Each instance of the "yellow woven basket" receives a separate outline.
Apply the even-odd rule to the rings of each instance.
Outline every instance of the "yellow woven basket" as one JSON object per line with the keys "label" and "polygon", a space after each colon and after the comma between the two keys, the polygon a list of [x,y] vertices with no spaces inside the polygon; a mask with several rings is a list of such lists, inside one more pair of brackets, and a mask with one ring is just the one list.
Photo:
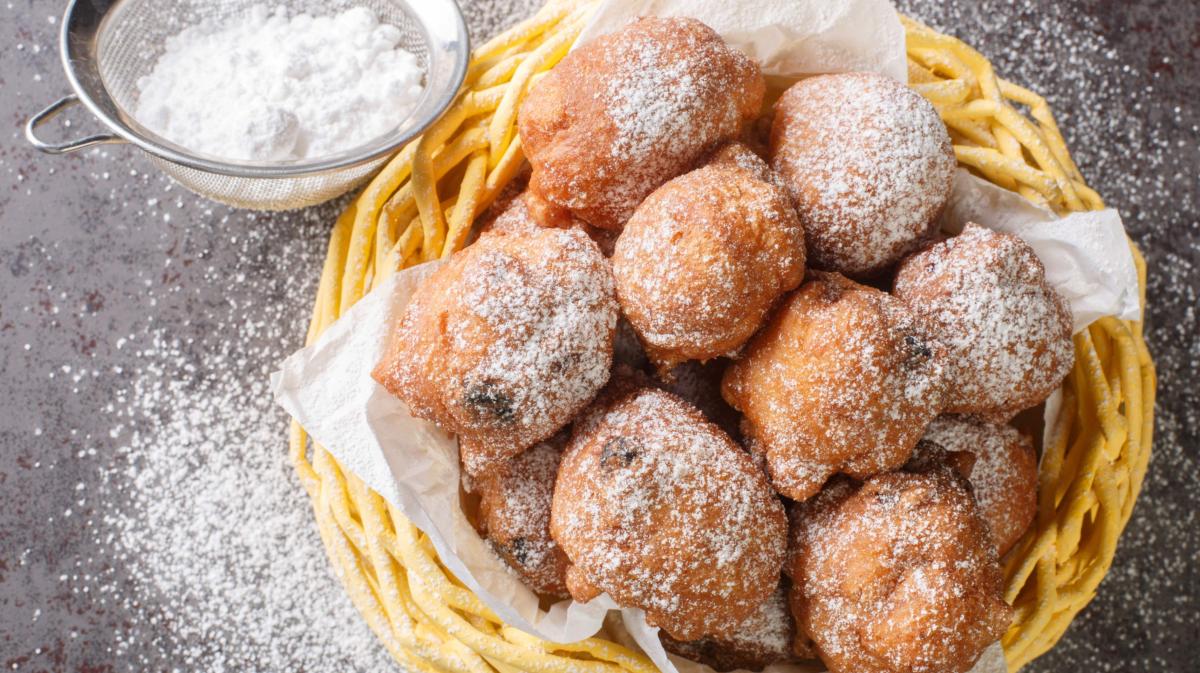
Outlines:
{"label": "yellow woven basket", "polygon": [[[515,126],[517,108],[531,85],[566,54],[594,6],[594,0],[553,4],[475,50],[463,92],[441,120],[394,158],[339,218],[333,229],[308,337],[310,343],[376,283],[400,268],[451,254],[465,244],[473,222],[520,170],[524,160]],[[1012,672],[1055,645],[1075,615],[1091,600],[1110,563],[1141,486],[1151,448],[1155,386],[1154,368],[1143,339],[1141,322],[1103,318],[1075,337],[1076,365],[1063,384],[1063,407],[1042,450],[1037,521],[1005,560],[1006,599],[1015,606],[1015,620],[1002,642]],[[606,632],[584,641],[566,645],[544,642],[505,624],[445,569],[425,536],[319,446],[311,446],[301,426],[291,424],[290,457],[310,498],[328,555],[358,609],[397,661],[409,670],[422,672],[655,673],[648,658],[613,641]],[[1043,99],[1029,90],[998,78],[986,58],[963,43],[905,18],[910,84],[935,105],[951,132],[958,161],[985,178],[1062,213],[1103,208],[1102,198],[1086,186]],[[1146,269],[1139,253],[1133,250],[1144,295]]]}

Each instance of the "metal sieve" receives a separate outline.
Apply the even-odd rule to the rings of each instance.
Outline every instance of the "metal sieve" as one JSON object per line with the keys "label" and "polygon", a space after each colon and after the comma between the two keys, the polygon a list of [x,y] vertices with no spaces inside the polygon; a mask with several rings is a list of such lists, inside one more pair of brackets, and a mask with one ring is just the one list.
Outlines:
{"label": "metal sieve", "polygon": [[[454,98],[464,78],[469,58],[469,39],[461,12],[454,0],[289,0],[285,4],[292,13],[324,14],[362,5],[374,11],[381,22],[395,26],[402,32],[401,47],[413,53],[425,70],[424,90],[414,110],[390,132],[364,145],[319,159],[260,162],[229,161],[191,151],[148,130],[134,119],[138,79],[148,74],[164,50],[165,39],[202,20],[238,15],[263,0],[72,0],[66,9],[60,36],[60,55],[73,92],[33,116],[26,125],[26,138],[43,153],[62,154],[105,143],[131,143],[145,151],[159,168],[190,190],[217,201],[239,207],[262,210],[286,210],[317,204],[352,190],[378,169],[393,153],[438,118]],[[38,128],[62,111],[81,102],[109,131],[59,143],[44,141],[36,135]]]}

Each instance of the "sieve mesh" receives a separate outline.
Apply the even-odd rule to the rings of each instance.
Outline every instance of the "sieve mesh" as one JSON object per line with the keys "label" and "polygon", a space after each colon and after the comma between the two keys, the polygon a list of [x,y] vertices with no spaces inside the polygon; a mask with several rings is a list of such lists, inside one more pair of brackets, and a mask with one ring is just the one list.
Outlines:
{"label": "sieve mesh", "polygon": [[[370,8],[382,22],[396,26],[402,35],[399,46],[413,53],[426,72],[424,94],[409,119],[396,118],[396,127],[379,138],[320,161],[350,164],[316,172],[304,171],[305,160],[274,162],[270,166],[294,170],[295,175],[244,175],[263,164],[231,161],[194,152],[153,133],[133,117],[138,95],[138,80],[147,75],[163,52],[166,39],[205,19],[224,19],[240,15],[259,3],[254,0],[120,0],[110,8],[98,27],[93,45],[100,92],[110,103],[124,134],[167,148],[184,157],[193,157],[221,164],[221,171],[208,170],[160,156],[143,144],[158,167],[187,188],[209,198],[238,207],[266,210],[285,210],[308,206],[334,198],[361,184],[387,160],[386,156],[360,161],[387,145],[414,135],[412,119],[424,116],[435,117],[455,93],[431,90],[436,86],[446,88],[448,64],[444,46],[439,60],[428,40],[417,12],[404,0],[290,0],[286,5],[291,16],[299,13],[328,14],[359,6]],[[439,68],[436,76],[430,63]]]}
{"label": "sieve mesh", "polygon": [[363,184],[388,158],[383,157],[364,164],[340,169],[316,175],[284,178],[261,178],[230,176],[192,168],[150,154],[151,161],[161,170],[186,188],[207,198],[238,208],[276,211],[297,209],[319,204],[337,197]]}

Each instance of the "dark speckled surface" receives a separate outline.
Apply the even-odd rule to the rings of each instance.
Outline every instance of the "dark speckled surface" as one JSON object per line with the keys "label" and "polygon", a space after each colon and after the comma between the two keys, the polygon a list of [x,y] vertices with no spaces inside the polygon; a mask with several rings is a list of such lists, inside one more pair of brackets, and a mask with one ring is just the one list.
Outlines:
{"label": "dark speckled surface", "polygon": [[[265,377],[278,360],[301,344],[334,205],[283,215],[249,214],[214,205],[174,187],[139,153],[121,146],[64,157],[41,156],[24,144],[20,125],[39,107],[67,90],[55,53],[59,1],[0,0],[0,669],[17,671],[248,670],[380,670],[389,660],[359,622],[325,565],[298,482],[287,472],[283,416],[263,400]],[[1200,290],[1200,4],[1193,2],[1117,2],[1105,0],[943,2],[904,0],[901,8],[978,46],[1004,75],[1048,95],[1084,175],[1123,216],[1150,263],[1149,337],[1160,375],[1156,446],[1143,494],[1097,599],[1082,613],[1056,648],[1029,668],[1036,671],[1197,671],[1200,617],[1197,613],[1200,491],[1197,294]],[[208,569],[209,560],[186,555],[241,544],[223,537],[193,549],[168,531],[195,519],[169,499],[148,503],[145,494],[171,494],[172,489],[138,480],[139,474],[181,474],[178,491],[202,503],[192,483],[221,492],[218,469],[248,473],[274,490],[254,492],[255,516],[282,518],[278,530],[293,530],[265,555],[248,548],[245,565],[259,563],[251,580],[236,572],[183,578]],[[495,26],[515,3],[473,2],[467,8],[477,34]],[[284,574],[304,577],[302,596],[280,584]],[[214,539],[237,527],[213,523]],[[164,555],[164,539],[183,552]],[[75,129],[90,127],[75,115]]]}

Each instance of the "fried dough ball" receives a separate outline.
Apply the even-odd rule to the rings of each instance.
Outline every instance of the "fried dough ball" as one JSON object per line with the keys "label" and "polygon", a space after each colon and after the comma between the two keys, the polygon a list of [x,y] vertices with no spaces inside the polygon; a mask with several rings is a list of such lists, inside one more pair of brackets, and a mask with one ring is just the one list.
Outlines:
{"label": "fried dough ball", "polygon": [[785,300],[768,323],[750,343],[743,357],[732,364],[724,375],[722,392],[726,400],[744,415],[743,430],[752,451],[764,457],[774,488],[789,498],[802,501],[816,493],[831,475],[841,472],[860,479],[904,465],[926,426],[940,410],[943,384],[939,347],[926,326],[907,306],[887,294],[834,274],[816,272],[800,289]]}
{"label": "fried dough ball", "polygon": [[636,210],[618,239],[612,260],[619,300],[624,313],[638,333],[652,361],[664,372],[682,361],[711,359],[738,349],[758,330],[770,308],[782,294],[798,286],[804,275],[804,234],[786,192],[769,181],[770,171],[763,161],[741,145],[722,150],[712,163],[673,179],[654,191]]}
{"label": "fried dough ball", "polygon": [[472,476],[480,475],[491,463],[515,455],[554,434],[583,409],[609,378],[618,310],[610,267],[593,242],[578,230],[541,229],[518,236],[488,234],[458,253],[420,285],[402,314],[387,353],[372,375],[392,394],[406,402],[414,416],[435,422],[446,431],[458,434],[463,465]]}
{"label": "fried dough ball", "polygon": [[893,265],[931,236],[949,197],[957,164],[948,132],[935,108],[917,92],[885,76],[872,73],[847,73],[817,76],[800,81],[785,92],[776,105],[770,143],[771,165],[780,173],[792,195],[805,230],[810,267],[839,272],[855,278],[867,278]]}
{"label": "fried dough ball", "polygon": [[926,430],[925,438],[950,451],[970,453],[975,458],[969,479],[981,511],[988,523],[1000,555],[1006,554],[1022,536],[1035,517],[1037,506],[1038,465],[1031,438],[1011,426],[960,416],[937,417]]}
{"label": "fried dough ball", "polygon": [[1073,365],[1072,320],[1066,300],[1046,283],[1044,268],[1031,247],[1018,237],[969,223],[961,234],[908,257],[898,268],[892,293],[932,320],[946,345],[949,386],[946,400],[948,413],[979,414],[994,420],[1007,420],[1021,410],[1041,403],[1058,387]]}
{"label": "fried dough ball", "polygon": [[514,208],[517,200],[523,197],[527,189],[529,177],[531,172],[526,163],[500,191],[488,207],[476,218],[475,225],[476,230],[479,235],[495,230],[507,230],[513,227],[503,226],[497,229],[496,222],[502,214]]}
{"label": "fried dough ball", "polygon": [[597,245],[606,257],[611,257],[617,237],[615,232],[594,227],[574,217],[567,211],[551,206],[529,191],[524,191],[511,198],[504,208],[493,218],[486,222],[481,228],[481,233],[495,232],[496,233],[519,234],[539,228],[578,229],[587,234]]}
{"label": "fried dough ball", "polygon": [[923,473],[895,472],[872,477],[860,486],[841,478],[792,512],[791,551],[787,568],[794,584],[789,601],[799,629],[808,636],[831,673],[961,673],[971,668],[987,646],[999,639],[1010,623],[1012,610],[1003,600],[1001,571],[990,534],[964,479],[944,464]]}
{"label": "fried dough ball", "polygon": [[729,635],[775,591],[786,547],[786,520],[783,507],[764,476],[736,444],[695,409],[668,392],[618,381],[575,425],[559,471],[552,508],[551,533],[572,562],[566,574],[567,587],[574,598],[585,602],[606,591],[619,605],[644,609],[648,623],[660,627],[678,641]]}
{"label": "fried dough ball", "polygon": [[743,124],[758,115],[766,86],[757,64],[729,46],[710,28],[691,18],[649,18],[640,19],[618,31],[598,38],[567,55],[549,74],[533,87],[519,111],[519,131],[524,150],[533,167],[530,189],[541,197],[597,227],[619,230],[640,202],[662,183],[688,170],[719,144],[738,135]]}
{"label": "fried dough ball", "polygon": [[516,456],[500,462],[483,474],[473,480],[473,491],[480,496],[479,514],[481,534],[485,535],[499,555],[515,570],[527,586],[539,593],[558,598],[568,598],[564,574],[569,563],[565,554],[552,539],[549,528],[552,497],[563,445],[567,442],[567,433],[560,433],[552,439],[538,444]]}
{"label": "fried dough ball", "polygon": [[793,651],[796,634],[795,624],[787,603],[786,582],[782,582],[777,590],[728,636],[704,638],[692,641],[678,641],[660,632],[660,641],[669,652],[707,665],[718,671],[748,670],[758,671],[773,663],[789,663],[804,658],[815,658],[815,652],[799,655]]}
{"label": "fried dough ball", "polygon": [[714,166],[738,168],[748,172],[760,181],[766,182],[786,190],[785,186],[778,173],[771,169],[766,160],[751,148],[746,142],[740,140],[726,143],[716,150],[706,161],[706,166]]}

